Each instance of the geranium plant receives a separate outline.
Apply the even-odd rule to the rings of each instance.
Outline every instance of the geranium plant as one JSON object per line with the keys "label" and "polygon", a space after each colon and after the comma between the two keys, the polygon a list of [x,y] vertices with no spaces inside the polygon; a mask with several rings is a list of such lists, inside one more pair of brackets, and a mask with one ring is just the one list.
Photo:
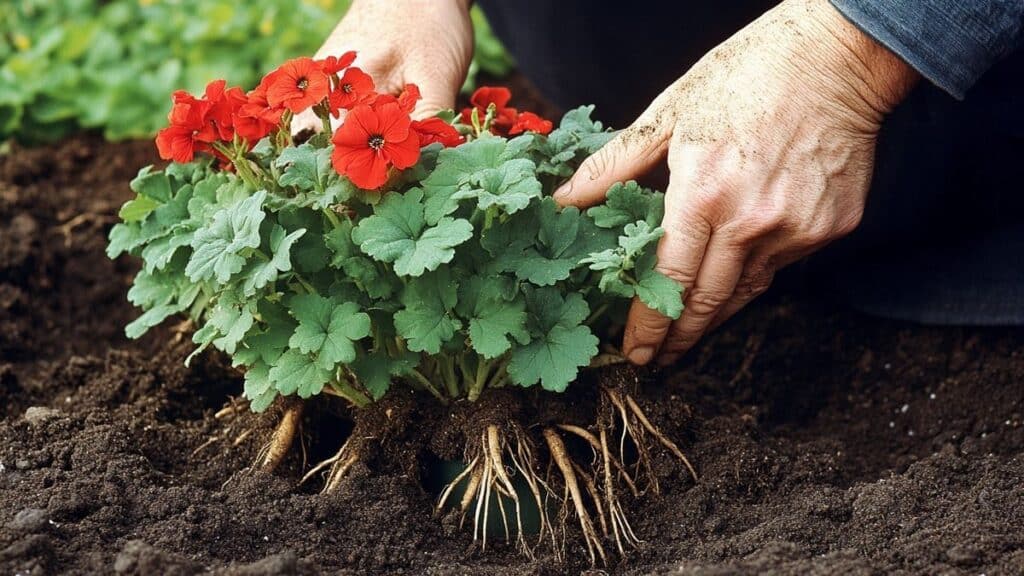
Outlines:
{"label": "geranium plant", "polygon": [[[145,312],[126,329],[135,338],[169,317],[184,313],[194,324],[195,355],[213,345],[245,373],[244,393],[254,411],[263,411],[280,396],[338,395],[357,409],[380,399],[394,386],[410,387],[444,402],[478,399],[489,388],[538,386],[560,393],[600,354],[597,328],[634,296],[671,318],[681,313],[681,287],[655,269],[655,246],[661,234],[662,195],[629,181],[612,187],[606,204],[585,211],[559,207],[550,196],[582,160],[612,136],[584,107],[567,113],[557,128],[537,115],[510,107],[507,88],[479,88],[467,109],[417,121],[410,117],[420,92],[411,84],[399,95],[377,94],[373,79],[354,65],[355,53],[321,60],[300,58],[286,62],[248,93],[217,80],[199,97],[175,92],[168,125],[156,138],[161,157],[173,162],[164,170],[143,169],[131,185],[137,196],[125,204],[110,235],[109,256],[130,253],[144,262],[127,297]],[[544,510],[550,484],[537,478],[524,433],[488,426],[479,444],[467,448],[467,471],[454,482],[468,485],[461,509],[485,506],[492,493],[520,502],[505,472],[504,457],[523,468],[539,508]],[[543,435],[570,491],[592,557],[605,554],[556,429]],[[630,396],[606,389],[609,406],[632,436],[645,430],[678,453],[678,448],[653,427]],[[565,428],[601,450],[611,491],[612,476],[636,488],[623,454],[611,455],[605,434]],[[634,538],[610,491],[600,521],[620,546]],[[298,144],[289,130],[291,117],[310,109],[322,120],[323,131]],[[291,408],[263,459],[272,467],[293,435],[297,408]],[[328,488],[338,483],[359,452],[349,445],[332,460]]]}

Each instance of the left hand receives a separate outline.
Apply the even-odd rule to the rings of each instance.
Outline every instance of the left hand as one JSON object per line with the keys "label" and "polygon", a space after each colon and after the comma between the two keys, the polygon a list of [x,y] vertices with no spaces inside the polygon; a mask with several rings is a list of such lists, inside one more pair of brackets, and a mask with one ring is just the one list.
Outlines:
{"label": "left hand", "polygon": [[786,0],[701,58],[685,75],[663,92],[631,126],[584,162],[572,179],[555,193],[560,204],[584,207],[599,203],[612,183],[637,178],[667,156],[671,176],[665,199],[664,235],[658,248],[658,269],[686,286],[684,313],[675,323],[635,299],[629,317],[622,350],[633,363],[645,364],[659,354],[666,364],[694,345],[706,330],[724,321],[768,288],[775,271],[855,229],[861,218],[872,173],[876,136],[885,114],[908,93],[917,75],[903,62],[852,25],[825,0]]}

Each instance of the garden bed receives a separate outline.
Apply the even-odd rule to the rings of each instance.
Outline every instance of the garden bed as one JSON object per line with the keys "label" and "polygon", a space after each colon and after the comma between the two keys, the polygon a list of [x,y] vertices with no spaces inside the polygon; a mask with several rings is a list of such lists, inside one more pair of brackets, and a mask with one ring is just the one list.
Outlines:
{"label": "garden bed", "polygon": [[[155,160],[151,142],[108,143],[81,136],[48,148],[14,150],[0,161],[0,474],[0,573],[309,573],[560,574],[586,571],[585,551],[571,548],[567,566],[542,553],[530,561],[504,542],[475,550],[471,532],[432,517],[435,495],[428,469],[445,451],[444,431],[453,429],[451,411],[416,412],[404,398],[390,398],[380,412],[416,425],[397,428],[392,457],[371,459],[335,494],[320,496],[313,485],[296,488],[304,470],[299,449],[275,475],[245,473],[278,418],[273,410],[261,416],[221,409],[238,402],[242,381],[213,353],[185,368],[191,342],[165,327],[137,342],[126,341],[121,330],[137,313],[124,297],[136,265],[129,258],[111,262],[104,255],[107,232],[138,168]],[[874,320],[808,298],[793,280],[783,284],[709,339],[673,370],[641,373],[639,399],[696,464],[702,476],[697,486],[660,455],[662,495],[626,503],[636,532],[647,544],[608,571],[621,574],[828,573],[1018,573],[1024,562],[1024,337],[1020,330],[938,329]],[[333,452],[352,425],[334,405],[326,403],[306,413],[306,458],[312,464]],[[570,415],[587,399],[580,385],[558,409]],[[403,445],[401,431],[411,429],[421,437]]]}

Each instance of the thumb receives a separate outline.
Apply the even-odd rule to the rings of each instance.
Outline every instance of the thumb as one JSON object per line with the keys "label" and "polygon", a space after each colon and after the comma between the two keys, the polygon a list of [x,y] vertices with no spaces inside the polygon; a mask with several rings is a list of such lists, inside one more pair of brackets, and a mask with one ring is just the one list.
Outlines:
{"label": "thumb", "polygon": [[613,184],[637,178],[647,172],[665,156],[668,140],[671,133],[671,126],[657,123],[653,104],[636,122],[619,133],[610,141],[583,162],[571,179],[555,191],[554,198],[562,206],[587,207],[602,202],[607,191]]}

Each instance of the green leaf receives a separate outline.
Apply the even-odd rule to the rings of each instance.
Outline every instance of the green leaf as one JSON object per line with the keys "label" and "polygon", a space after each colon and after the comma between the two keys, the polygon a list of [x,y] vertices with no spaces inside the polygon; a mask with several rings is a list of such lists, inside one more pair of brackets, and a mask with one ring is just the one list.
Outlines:
{"label": "green leaf", "polygon": [[469,186],[462,189],[452,195],[453,200],[461,200],[467,198],[476,198],[479,210],[487,210],[496,206],[507,214],[512,214],[527,207],[533,199],[541,196],[541,182],[535,178],[535,165],[531,160],[520,158],[505,161],[497,168],[487,168],[472,174],[468,181]]}
{"label": "green leaf", "polygon": [[[426,197],[425,216],[428,223],[435,224],[456,210],[461,199],[480,197],[481,183],[489,185],[490,204],[497,203],[505,193],[511,194],[505,201],[513,205],[522,204],[521,195],[531,196],[534,185],[528,181],[533,176],[531,170],[529,176],[524,175],[522,169],[525,164],[521,156],[532,139],[520,137],[510,141],[500,137],[484,136],[466,144],[441,150],[439,154],[436,168],[422,183]],[[507,171],[502,168],[509,163],[513,164]]]}
{"label": "green leaf", "polygon": [[587,212],[597,226],[604,228],[617,228],[633,222],[643,221],[654,227],[659,225],[663,217],[663,209],[664,195],[639,186],[635,181],[629,181],[625,183],[616,183],[608,190],[605,203],[591,208]]}
{"label": "green leaf", "polygon": [[128,338],[132,339],[136,339],[140,337],[151,328],[160,324],[167,318],[179,312],[181,308],[174,304],[165,304],[155,306],[146,311],[139,317],[130,323],[125,328],[125,333]]}
{"label": "green leaf", "polygon": [[283,150],[274,162],[275,166],[284,171],[278,181],[282,186],[292,186],[301,192],[309,192],[311,197],[292,203],[301,206],[310,206],[317,209],[324,209],[330,206],[348,200],[357,189],[346,179],[341,179],[331,165],[331,155],[333,147],[316,148],[307,142],[296,147],[288,147]]}
{"label": "green leaf", "polygon": [[516,293],[513,300],[506,300],[504,283],[498,278],[487,278],[476,276],[461,284],[459,296],[458,311],[461,316],[468,319],[470,343],[474,350],[489,359],[499,357],[512,347],[511,337],[522,344],[530,342],[530,335],[526,328],[527,315],[525,311],[525,300]]}
{"label": "green leaf", "polygon": [[171,191],[170,180],[167,173],[160,171],[153,172],[153,165],[142,168],[135,178],[130,183],[130,188],[139,195],[146,197],[157,203],[165,203],[171,200]]}
{"label": "green leaf", "polygon": [[320,393],[327,382],[332,378],[333,372],[324,368],[311,356],[294,349],[290,349],[283,354],[269,371],[269,378],[279,392],[284,395],[290,395],[297,392],[300,397],[307,398]]}
{"label": "green leaf", "polygon": [[590,116],[595,106],[583,106],[565,113],[558,128],[542,140],[537,150],[544,159],[539,164],[537,172],[564,177],[570,176],[584,159],[594,153],[615,136],[603,127],[601,123],[591,120]]}
{"label": "green leaf", "polygon": [[549,286],[568,278],[572,270],[577,266],[591,253],[609,247],[616,237],[611,231],[599,229],[574,206],[559,210],[552,198],[545,198],[539,206],[537,214],[539,225],[536,247],[523,250],[520,254],[503,256],[501,260],[503,269],[514,272],[518,278],[539,286]]}
{"label": "green leaf", "polygon": [[265,364],[261,362],[249,367],[245,372],[244,393],[245,397],[250,400],[250,409],[257,413],[262,412],[268,408],[278,394],[274,387],[269,375],[269,367]]}
{"label": "green leaf", "polygon": [[277,279],[280,272],[286,272],[291,270],[291,248],[294,242],[305,234],[306,229],[299,229],[287,235],[284,228],[279,225],[274,225],[271,231],[269,245],[272,255],[269,260],[250,262],[243,284],[243,291],[245,295],[252,296],[259,290]]}
{"label": "green leaf", "polygon": [[659,227],[652,228],[646,221],[640,221],[639,222],[627,224],[624,228],[624,233],[619,238],[618,242],[626,258],[631,260],[642,253],[646,248],[654,243],[664,235],[663,229]]}
{"label": "green leaf", "polygon": [[682,298],[683,287],[679,283],[663,274],[655,269],[656,258],[653,253],[641,256],[636,265],[637,283],[635,287],[636,294],[646,305],[672,319],[677,319],[681,314],[683,309]]}
{"label": "green leaf", "polygon": [[394,314],[395,329],[406,341],[410,351],[437,354],[443,344],[450,340],[457,330],[461,328],[461,322],[451,313],[458,299],[458,285],[451,278],[447,270],[443,269],[436,272],[427,274],[410,280],[402,295],[403,309]]}
{"label": "green leaf", "polygon": [[156,208],[161,204],[147,196],[139,195],[137,197],[125,203],[118,212],[118,216],[125,222],[138,222],[143,220]]}
{"label": "green leaf", "polygon": [[237,347],[254,323],[255,319],[253,313],[255,302],[241,299],[233,292],[224,292],[213,308],[208,321],[208,325],[215,327],[219,333],[220,337],[213,341],[214,346],[228,354],[234,354]]}
{"label": "green leaf", "polygon": [[353,232],[352,238],[366,254],[381,262],[393,262],[395,273],[402,276],[419,276],[428,271],[436,270],[440,264],[450,262],[454,255],[454,248],[473,236],[473,227],[467,220],[444,217],[435,226],[427,227],[423,215],[422,190],[413,189],[404,194],[389,192],[375,208],[374,215],[362,220]]}
{"label": "green leaf", "polygon": [[108,237],[109,242],[106,248],[106,255],[111,259],[115,259],[121,254],[127,252],[131,252],[145,240],[138,225],[134,224],[126,224],[120,223],[113,226]]}
{"label": "green leaf", "polygon": [[360,311],[357,304],[350,302],[337,303],[315,294],[293,296],[289,304],[292,314],[300,323],[289,341],[290,346],[306,354],[315,354],[319,366],[325,369],[332,369],[336,364],[352,362],[356,357],[355,341],[370,335],[371,322],[368,315]]}
{"label": "green leaf", "polygon": [[240,254],[243,250],[259,248],[260,242],[259,227],[265,216],[261,206],[266,196],[266,191],[260,191],[250,197],[234,205],[217,211],[210,226],[199,229],[193,237],[192,246],[194,251],[184,271],[193,282],[214,279],[221,284],[227,283],[231,276],[241,270],[246,260],[246,255]]}
{"label": "green leaf", "polygon": [[148,308],[157,305],[169,303],[176,295],[176,286],[170,279],[163,275],[155,275],[143,270],[136,275],[133,285],[129,290],[127,296],[129,301],[137,307]]}
{"label": "green leaf", "polygon": [[393,378],[407,374],[416,367],[418,360],[418,355],[410,353],[404,354],[398,358],[392,358],[384,354],[367,354],[356,359],[350,366],[355,375],[371,395],[374,400],[378,400],[384,396],[390,387]]}
{"label": "green leaf", "polygon": [[579,293],[570,293],[565,299],[556,288],[540,288],[527,292],[527,305],[529,313],[529,327],[532,339],[528,345],[514,349],[508,367],[508,372],[513,382],[525,387],[531,386],[539,382],[546,390],[562,392],[577,375],[580,367],[586,366],[597,353],[598,340],[583,323],[589,314],[587,303]]}
{"label": "green leaf", "polygon": [[546,334],[535,339],[528,345],[513,352],[507,369],[513,381],[521,386],[528,387],[540,382],[544,389],[555,392],[563,392],[576,377],[580,367],[587,366],[598,351],[598,340],[585,325],[572,328],[557,326]]}

